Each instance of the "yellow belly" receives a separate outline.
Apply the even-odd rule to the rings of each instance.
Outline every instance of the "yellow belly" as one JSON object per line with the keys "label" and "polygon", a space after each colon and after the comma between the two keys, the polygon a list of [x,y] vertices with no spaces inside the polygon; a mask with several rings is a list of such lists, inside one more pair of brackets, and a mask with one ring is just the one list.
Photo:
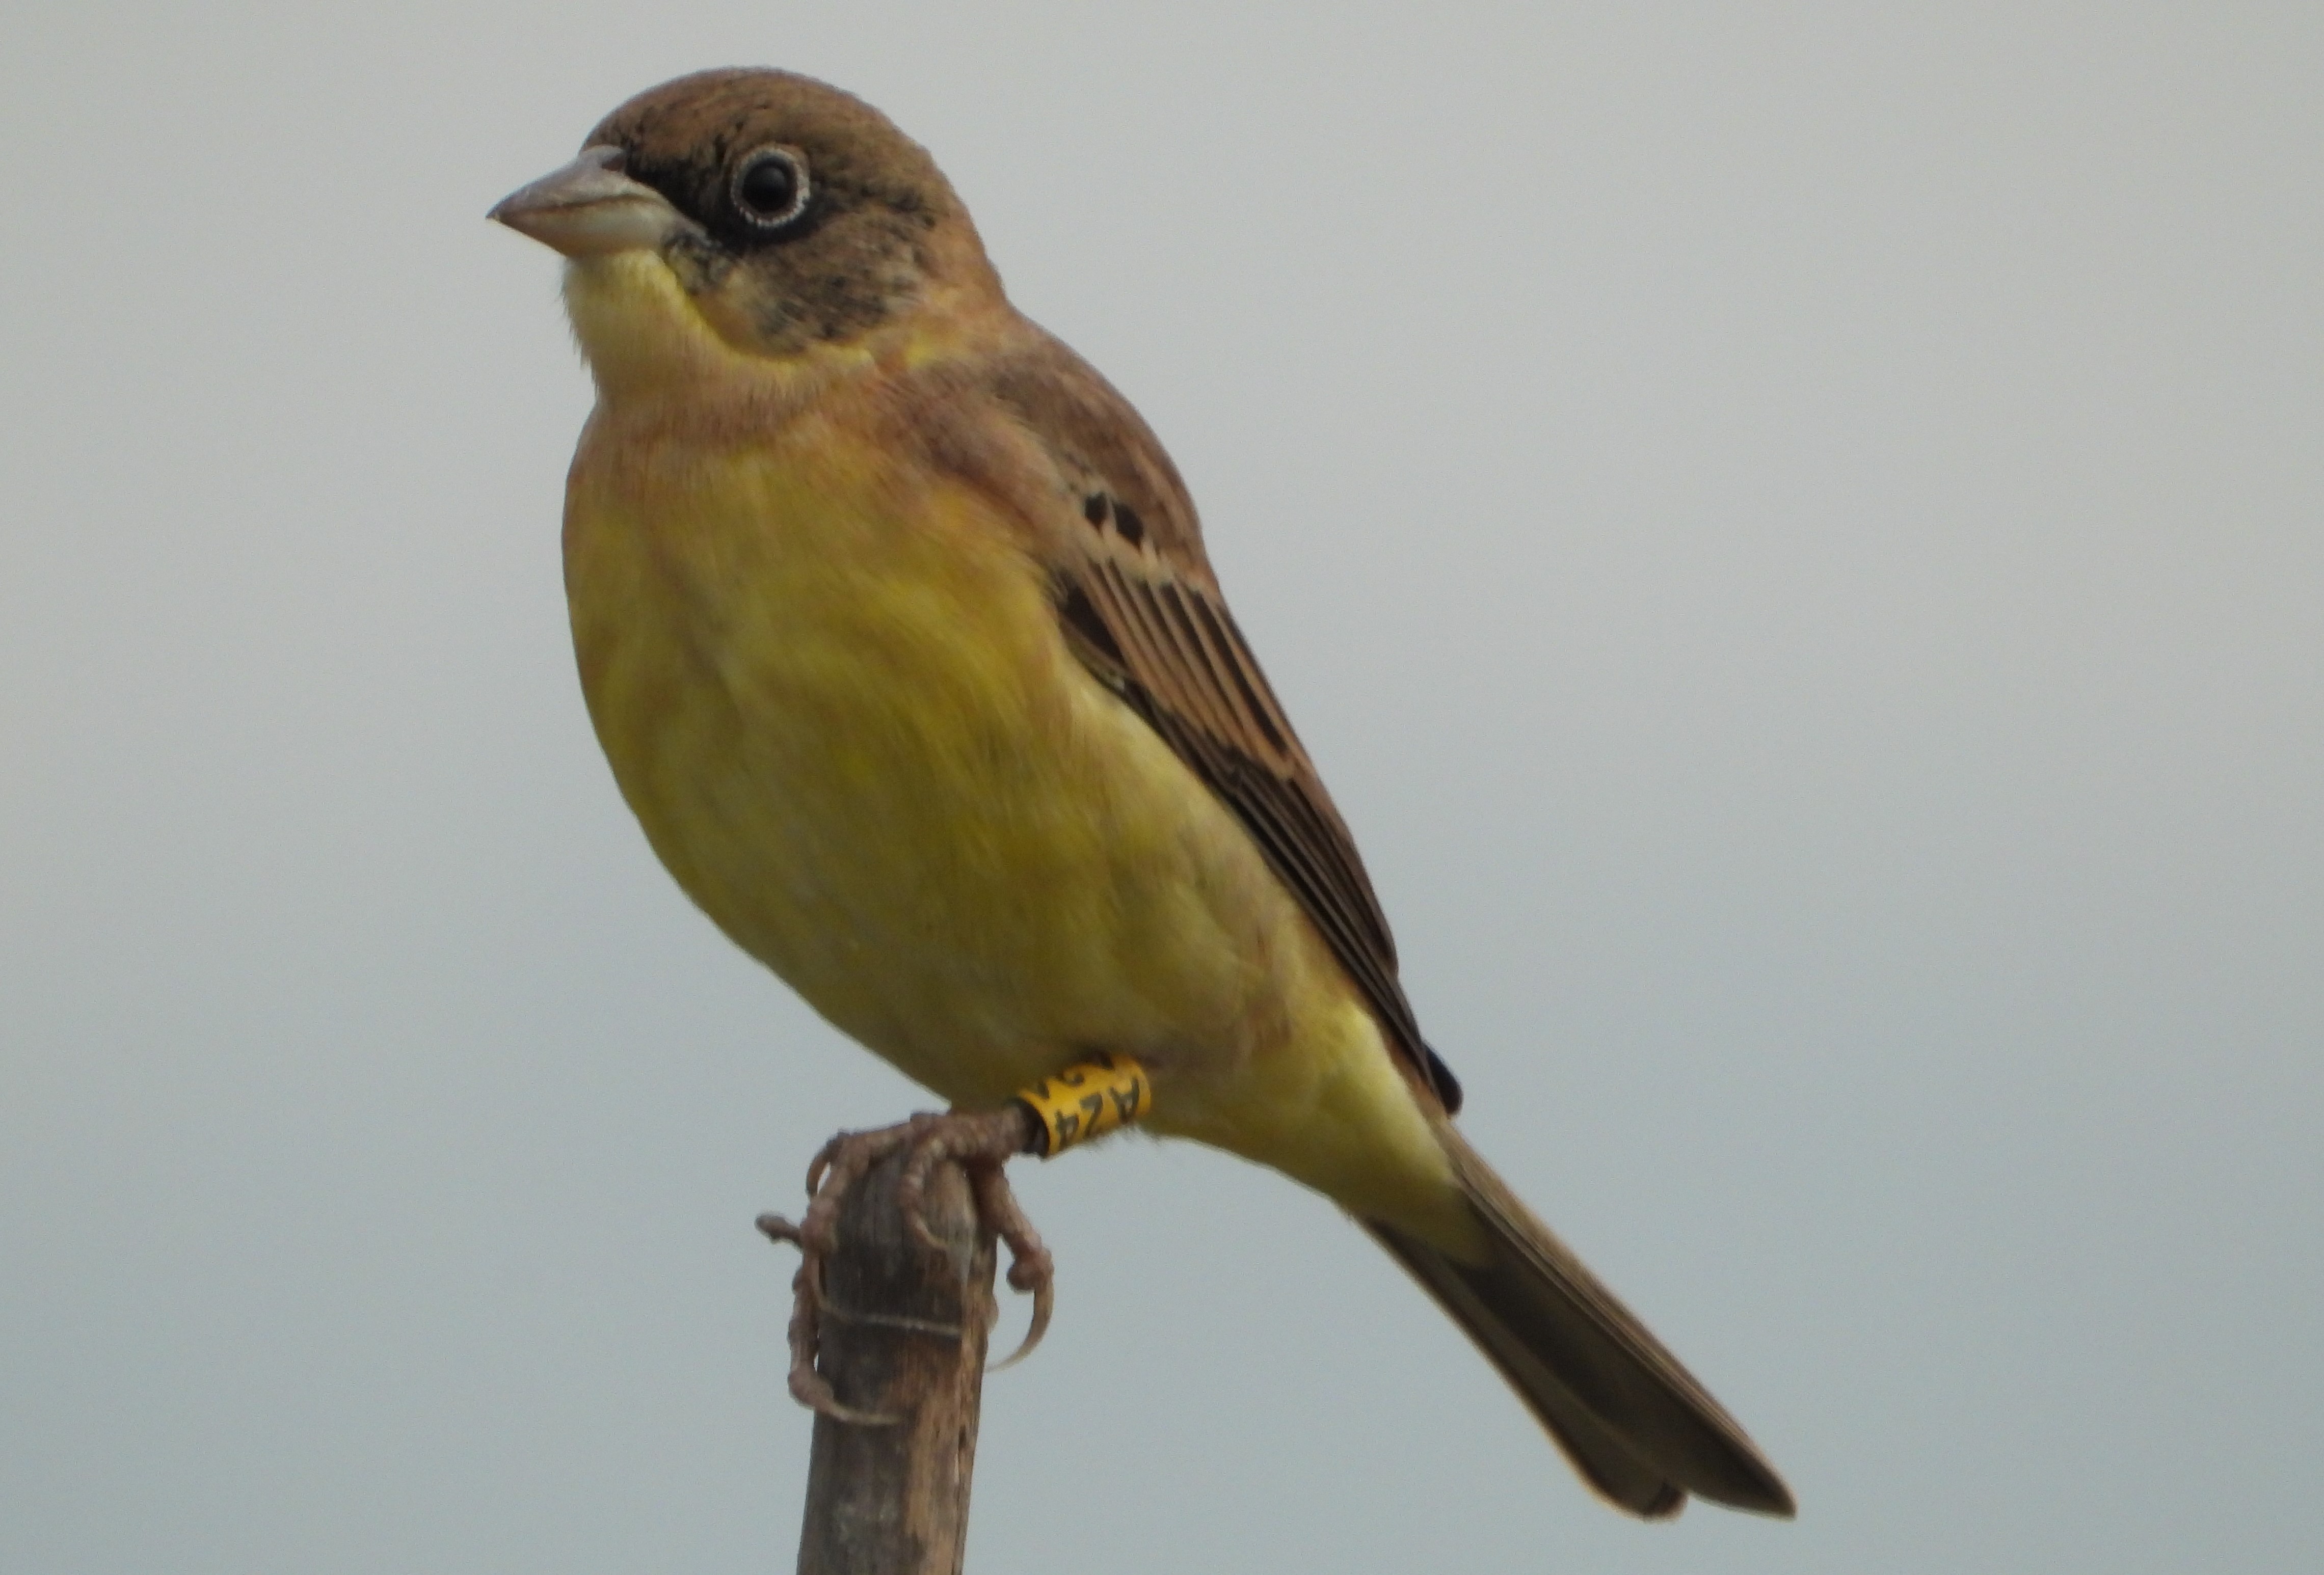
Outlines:
{"label": "yellow belly", "polygon": [[931,476],[918,491],[873,454],[815,419],[720,452],[660,437],[600,410],[574,464],[567,520],[567,582],[585,695],[618,783],[663,862],[711,918],[836,1026],[954,1104],[985,1107],[1094,1049],[1127,1050],[1155,1071],[1154,1129],[1197,1138],[1285,1170],[1359,1211],[1424,1227],[1450,1193],[1443,1158],[1356,994],[1243,830],[1141,719],[1090,677],[1063,643],[1038,568],[980,511],[980,496]]}
{"label": "yellow belly", "polygon": [[1277,984],[1271,942],[1286,901],[1206,795],[1185,793],[1183,769],[1145,725],[1084,677],[1056,635],[1035,571],[997,532],[973,527],[974,497],[939,490],[898,501],[873,457],[825,438],[804,458],[798,445],[718,456],[622,447],[621,484],[593,485],[587,455],[576,469],[568,527],[568,590],[590,710],[622,789],[666,864],[712,917],[837,1025],[949,1100],[988,1104],[1088,1048],[1121,1048],[1167,1064],[1245,1053]]}

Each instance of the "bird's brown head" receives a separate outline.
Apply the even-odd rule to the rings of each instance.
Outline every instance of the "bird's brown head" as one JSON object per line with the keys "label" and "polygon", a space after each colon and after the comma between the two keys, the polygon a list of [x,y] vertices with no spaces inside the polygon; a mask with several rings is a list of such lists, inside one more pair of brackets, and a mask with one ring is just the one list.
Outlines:
{"label": "bird's brown head", "polygon": [[[808,78],[773,69],[724,69],[683,77],[631,98],[589,133],[578,159],[505,198],[490,216],[574,258],[578,274],[601,261],[656,258],[717,337],[743,353],[785,359],[821,344],[853,341],[946,292],[999,293],[969,216],[927,152],[862,100]],[[575,317],[595,362],[580,301]]]}

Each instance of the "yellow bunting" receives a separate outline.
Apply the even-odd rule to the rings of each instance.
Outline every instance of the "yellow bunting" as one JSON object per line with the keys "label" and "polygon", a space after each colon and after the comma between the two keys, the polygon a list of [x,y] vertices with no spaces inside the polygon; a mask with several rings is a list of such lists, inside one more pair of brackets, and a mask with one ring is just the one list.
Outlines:
{"label": "yellow bunting", "polygon": [[1150,1080],[1142,1066],[1130,1055],[1108,1053],[1051,1075],[1031,1089],[1020,1091],[1017,1097],[1033,1112],[1041,1128],[1043,1157],[1052,1157],[1071,1147],[1137,1120],[1150,1111],[1153,1098]]}

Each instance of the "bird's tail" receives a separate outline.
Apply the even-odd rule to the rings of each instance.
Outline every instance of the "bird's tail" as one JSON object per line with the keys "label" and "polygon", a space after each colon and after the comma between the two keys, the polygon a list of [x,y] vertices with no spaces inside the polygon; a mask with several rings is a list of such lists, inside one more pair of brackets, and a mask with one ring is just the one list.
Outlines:
{"label": "bird's tail", "polygon": [[1788,1517],[1795,1511],[1790,1490],[1739,1426],[1649,1331],[1524,1204],[1447,1121],[1437,1128],[1468,1201],[1490,1239],[1492,1257],[1481,1266],[1464,1262],[1391,1226],[1367,1220],[1364,1226],[1437,1301],[1501,1372],[1584,1478],[1612,1504],[1644,1518],[1675,1515],[1690,1493],[1734,1507]]}

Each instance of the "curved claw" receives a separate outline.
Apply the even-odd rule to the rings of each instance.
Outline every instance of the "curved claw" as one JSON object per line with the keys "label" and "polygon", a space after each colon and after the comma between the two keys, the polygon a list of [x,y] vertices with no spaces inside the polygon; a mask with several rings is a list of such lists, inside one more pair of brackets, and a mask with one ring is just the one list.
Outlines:
{"label": "curved claw", "polygon": [[850,1141],[861,1135],[851,1131],[841,1131],[825,1141],[812,1158],[806,1177],[806,1190],[811,1201],[821,1191],[822,1184]]}
{"label": "curved claw", "polygon": [[755,1226],[771,1241],[798,1246],[803,1255],[793,1282],[794,1307],[787,1335],[791,1359],[787,1388],[801,1406],[840,1422],[859,1425],[891,1425],[899,1419],[892,1415],[861,1410],[840,1402],[832,1387],[816,1368],[816,1342],[822,1314],[828,1310],[823,1295],[820,1269],[821,1255],[809,1247],[803,1227],[772,1212],[759,1215]]}
{"label": "curved claw", "polygon": [[1034,1297],[1032,1315],[1026,1331],[1010,1356],[987,1367],[987,1373],[997,1373],[1013,1367],[1033,1353],[1046,1334],[1054,1309],[1054,1280],[1046,1276],[1028,1285],[1018,1284],[1018,1270],[1022,1265],[1012,1265],[1010,1276],[1011,1285],[1021,1292],[1029,1290]]}
{"label": "curved claw", "polygon": [[844,1423],[868,1426],[894,1426],[901,1419],[892,1414],[859,1410],[839,1402],[827,1381],[810,1368],[804,1372],[795,1368],[789,1376],[788,1389],[795,1401],[805,1408]]}
{"label": "curved claw", "polygon": [[794,1291],[810,1294],[816,1309],[825,1312],[833,1311],[824,1294],[821,1273],[821,1255],[811,1248],[804,1227],[771,1211],[757,1216],[755,1227],[772,1242],[797,1246],[802,1252],[802,1264],[795,1276]]}
{"label": "curved claw", "polygon": [[1054,1261],[1015,1199],[1002,1171],[1006,1158],[1036,1147],[1028,1112],[1015,1106],[986,1114],[918,1115],[890,1128],[837,1134],[812,1159],[806,1177],[810,1204],[797,1224],[772,1212],[758,1217],[757,1228],[771,1240],[797,1245],[803,1256],[793,1283],[794,1304],[789,1328],[789,1392],[800,1405],[822,1415],[856,1425],[890,1425],[899,1418],[844,1405],[817,1368],[818,1334],[825,1319],[853,1319],[958,1340],[958,1327],[883,1314],[852,1313],[828,1301],[824,1285],[823,1263],[836,1248],[841,1201],[851,1186],[874,1165],[902,1147],[908,1156],[897,1185],[897,1201],[908,1231],[931,1251],[943,1256],[948,1250],[929,1228],[922,1203],[935,1166],[948,1162],[961,1165],[982,1225],[1010,1248],[1009,1284],[1034,1301],[1028,1330],[1013,1353],[987,1370],[1001,1371],[1028,1357],[1042,1340],[1054,1312]]}
{"label": "curved claw", "polygon": [[1010,1248],[1011,1260],[1007,1277],[1012,1289],[1034,1296],[1031,1320],[1015,1351],[987,1369],[995,1372],[1012,1367],[1032,1353],[1045,1335],[1054,1312],[1054,1260],[1015,1198],[1000,1164],[973,1167],[967,1173],[979,1215]]}

